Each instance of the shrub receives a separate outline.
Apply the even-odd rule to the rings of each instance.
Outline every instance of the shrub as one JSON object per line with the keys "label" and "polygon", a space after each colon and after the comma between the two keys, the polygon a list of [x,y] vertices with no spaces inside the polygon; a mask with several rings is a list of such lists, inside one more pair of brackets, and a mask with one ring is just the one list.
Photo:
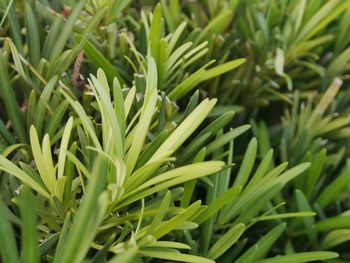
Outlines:
{"label": "shrub", "polygon": [[348,206],[349,166],[347,159],[349,142],[347,73],[349,68],[349,58],[347,30],[349,9],[349,0],[310,1],[298,0],[282,2],[260,0],[240,1],[145,1],[141,3],[124,0],[102,1],[26,1],[22,3],[7,0],[0,2],[0,96],[0,189],[0,236],[0,256],[4,262],[202,262],[305,262],[321,260],[344,263],[347,259],[346,245],[349,240]]}

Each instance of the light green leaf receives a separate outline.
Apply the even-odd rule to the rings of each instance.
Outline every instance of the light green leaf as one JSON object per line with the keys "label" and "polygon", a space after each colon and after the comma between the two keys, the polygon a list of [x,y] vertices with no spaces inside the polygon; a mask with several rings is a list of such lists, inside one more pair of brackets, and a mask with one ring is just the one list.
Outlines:
{"label": "light green leaf", "polygon": [[322,242],[322,248],[327,249],[331,248],[348,241],[350,240],[350,230],[348,229],[337,229],[328,233],[325,237]]}
{"label": "light green leaf", "polygon": [[150,162],[157,160],[165,152],[169,152],[170,155],[178,149],[181,145],[194,131],[202,122],[206,117],[214,106],[216,102],[216,98],[211,100],[206,99],[201,103],[200,103],[194,111],[178,126],[163,144],[162,144],[149,161]]}
{"label": "light green leaf", "polygon": [[172,252],[162,251],[154,250],[156,251],[148,250],[141,250],[140,249],[139,254],[146,257],[156,258],[173,261],[191,263],[216,263],[212,260],[197,256],[184,254]]}

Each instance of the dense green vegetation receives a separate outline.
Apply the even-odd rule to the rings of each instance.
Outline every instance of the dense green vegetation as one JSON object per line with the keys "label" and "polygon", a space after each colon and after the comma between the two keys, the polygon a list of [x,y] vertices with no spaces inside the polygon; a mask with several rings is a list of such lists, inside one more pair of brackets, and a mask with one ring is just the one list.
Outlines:
{"label": "dense green vegetation", "polygon": [[350,220],[350,94],[349,83],[350,63],[350,0],[210,0],[202,1],[172,0],[150,1],[112,0],[0,0],[0,255],[2,262],[55,262],[108,262],[112,263],[135,262],[249,263],[298,262],[320,261],[336,263],[349,262]]}

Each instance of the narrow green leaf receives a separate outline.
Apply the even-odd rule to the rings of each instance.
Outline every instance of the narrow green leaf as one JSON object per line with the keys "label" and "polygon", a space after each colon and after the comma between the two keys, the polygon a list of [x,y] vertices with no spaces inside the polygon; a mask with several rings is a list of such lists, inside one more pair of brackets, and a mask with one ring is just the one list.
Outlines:
{"label": "narrow green leaf", "polygon": [[25,184],[29,186],[43,196],[49,199],[50,195],[38,182],[37,182],[29,175],[19,168],[13,163],[7,159],[0,155],[0,169],[14,176],[20,180]]}
{"label": "narrow green leaf", "polygon": [[157,99],[157,90],[153,89],[151,93],[149,98],[146,97],[142,108],[142,112],[134,134],[132,144],[126,156],[127,175],[130,175],[134,168],[141,152],[142,147],[143,147],[146,136],[155,110]]}
{"label": "narrow green leaf", "polygon": [[106,192],[102,192],[105,186],[106,180],[105,176],[99,176],[106,171],[107,163],[102,156],[95,161],[92,173],[84,199],[75,216],[71,228],[67,237],[67,242],[62,247],[61,251],[57,251],[57,257],[54,258],[54,263],[63,263],[68,262],[77,263],[83,260],[88,250],[106,211],[108,203],[107,194]]}
{"label": "narrow green leaf", "polygon": [[[315,225],[314,227],[315,219],[312,217],[304,217],[303,220],[310,242],[314,243],[315,242],[317,237],[317,233],[315,230]],[[297,189],[296,192],[297,205],[300,212],[301,211],[309,211],[311,212],[312,210],[303,192]]]}
{"label": "narrow green leaf", "polygon": [[350,216],[348,215],[340,215],[338,216],[330,217],[321,221],[317,222],[315,226],[318,231],[323,231],[323,232],[335,229],[344,228],[350,228]]}
{"label": "narrow green leaf", "polygon": [[139,253],[141,255],[147,257],[155,258],[173,261],[191,263],[214,263],[214,261],[206,258],[192,255],[183,254],[179,253],[162,251],[156,250],[157,251],[147,250],[140,250]]}
{"label": "narrow green leaf", "polygon": [[57,177],[60,178],[64,176],[65,165],[66,157],[66,152],[68,148],[68,145],[72,128],[73,122],[73,117],[70,117],[65,127],[61,142],[58,159]]}
{"label": "narrow green leaf", "polygon": [[[53,165],[49,163],[46,163],[46,160],[47,156],[44,157],[44,155],[42,151],[36,130],[34,126],[33,125],[30,129],[30,141],[33,154],[36,165],[40,175],[43,181],[50,192],[52,194],[54,193],[55,177],[52,170]],[[47,140],[48,136],[45,136],[46,139],[45,148],[46,149],[52,145],[48,145]],[[51,156],[51,151],[50,154]]]}
{"label": "narrow green leaf", "polygon": [[245,225],[240,223],[232,227],[232,228],[219,238],[210,249],[208,253],[208,257],[215,260],[225,253],[241,236],[245,230]]}
{"label": "narrow green leaf", "polygon": [[286,224],[285,223],[281,224],[280,224],[275,227],[256,242],[249,249],[245,251],[245,253],[236,260],[234,261],[237,263],[243,263],[248,261],[248,258],[252,260],[249,262],[253,262],[266,256],[266,255],[271,247],[281,235],[285,228],[286,228]]}
{"label": "narrow green leaf", "polygon": [[321,207],[325,207],[330,204],[333,200],[337,199],[338,195],[344,190],[345,190],[347,186],[350,181],[350,161],[348,161],[346,166],[340,176],[337,177],[321,192],[316,201]]}
{"label": "narrow green leaf", "polygon": [[[135,193],[150,185],[149,181],[132,192],[131,193],[135,194],[129,197],[129,194],[125,196],[126,200],[118,206],[124,206],[142,198],[167,188],[195,179],[212,174],[221,170],[224,164],[223,162],[219,161],[210,161],[208,162],[196,163],[189,166],[184,166],[168,172],[154,178],[152,182],[158,181],[162,181],[159,179],[169,179],[164,182],[162,182],[139,193]],[[192,167],[194,169],[188,169]]]}
{"label": "narrow green leaf", "polygon": [[152,157],[149,162],[156,160],[165,152],[169,152],[171,156],[171,154],[176,151],[179,146],[189,137],[205,118],[214,106],[216,102],[215,98],[211,100],[205,99],[173,132],[163,144],[159,148]]}
{"label": "narrow green leaf", "polygon": [[327,249],[334,247],[350,240],[350,230],[348,229],[337,229],[328,233],[325,237],[322,242],[322,248]]}
{"label": "narrow green leaf", "polygon": [[205,74],[201,75],[200,80],[200,82],[216,77],[234,69],[245,63],[246,59],[242,58],[238,59],[236,59],[217,66],[212,68],[205,71]]}
{"label": "narrow green leaf", "polygon": [[233,185],[233,186],[226,191],[226,192],[219,196],[212,202],[208,205],[207,209],[197,217],[196,216],[195,222],[199,224],[201,224],[205,221],[211,217],[216,213],[224,206],[229,203],[234,201],[237,197],[241,191],[242,187],[238,185]]}
{"label": "narrow green leaf", "polygon": [[162,14],[161,9],[161,5],[159,2],[154,9],[153,16],[150,28],[149,35],[149,42],[150,52],[151,56],[155,59],[157,65],[159,65],[159,52],[160,48],[159,47],[159,43],[161,36],[161,24],[162,26],[161,20]]}
{"label": "narrow green leaf", "polygon": [[34,263],[39,262],[38,240],[37,225],[36,213],[34,207],[35,207],[34,200],[34,196],[31,191],[29,187],[25,186],[22,193],[20,197],[20,207],[22,222],[21,234],[22,246],[22,258],[23,262]]}
{"label": "narrow green leaf", "polygon": [[77,19],[85,5],[86,1],[87,0],[82,0],[77,3],[77,4],[73,9],[70,15],[63,28],[55,42],[55,48],[51,50],[50,54],[49,55],[49,61],[52,62],[56,61],[62,52],[67,41],[72,34],[74,25]]}
{"label": "narrow green leaf", "polygon": [[322,251],[318,251],[316,252],[308,252],[292,254],[290,255],[278,256],[271,258],[269,258],[258,261],[258,263],[285,263],[306,262],[322,260],[330,259],[338,257],[338,254],[334,252]]}
{"label": "narrow green leaf", "polygon": [[320,175],[321,175],[322,169],[325,164],[327,153],[326,154],[326,149],[322,149],[317,155],[311,165],[309,171],[305,174],[307,174],[306,178],[305,195],[308,197],[310,197],[317,182]]}
{"label": "narrow green leaf", "polygon": [[263,176],[265,176],[269,169],[272,164],[273,156],[273,150],[271,149],[264,157],[256,170],[254,174],[251,178],[248,184],[245,188],[245,191],[248,191],[252,187],[257,184],[259,183]]}
{"label": "narrow green leaf", "polygon": [[163,219],[167,212],[168,211],[171,199],[171,192],[169,191],[168,190],[163,200],[162,201],[157,213],[154,217],[151,224],[149,226],[147,233],[152,234],[154,230],[154,229],[158,227],[160,223]]}
{"label": "narrow green leaf", "polygon": [[241,165],[236,178],[235,180],[235,184],[240,185],[244,187],[249,178],[250,172],[251,172],[255,162],[257,150],[257,141],[254,137],[249,143],[246,151]]}
{"label": "narrow green leaf", "polygon": [[17,103],[16,97],[12,88],[8,73],[4,54],[2,50],[0,50],[0,85],[1,95],[5,108],[6,112],[11,123],[20,141],[20,142],[27,143],[27,137],[25,131],[25,125],[24,119]]}
{"label": "narrow green leaf", "polygon": [[286,218],[297,217],[312,217],[316,215],[316,213],[312,212],[294,212],[290,213],[285,213],[270,215],[263,216],[259,218],[259,221],[263,221],[270,220]]}
{"label": "narrow green leaf", "polygon": [[243,125],[239,127],[231,130],[218,138],[212,142],[207,145],[207,153],[208,155],[212,153],[221,147],[222,147],[239,136],[245,132],[250,129],[250,125]]}
{"label": "narrow green leaf", "polygon": [[[119,81],[122,85],[127,82],[121,77],[121,76],[115,68],[104,56],[90,41],[86,41],[86,42],[83,47],[84,53],[91,62],[93,66],[94,64],[96,71],[98,68],[102,68],[106,75],[110,83],[113,81],[114,77],[117,77]],[[75,36],[78,42],[81,42],[83,39],[82,35],[76,34]]]}
{"label": "narrow green leaf", "polygon": [[31,5],[27,2],[25,4],[25,9],[26,31],[26,37],[28,44],[29,52],[29,60],[32,65],[35,66],[38,64],[41,57],[40,39],[38,27],[37,22],[36,14],[35,10],[33,10]]}
{"label": "narrow green leaf", "polygon": [[[7,17],[9,23],[10,35],[19,51],[22,53],[23,51],[23,44],[21,34],[21,28],[20,26],[18,17],[16,13],[16,6],[15,1],[9,1],[7,7],[6,4],[7,1],[1,1],[0,3],[2,7],[7,9],[5,13],[7,13]],[[5,14],[3,19],[7,18],[6,17],[6,15]],[[0,22],[3,23],[3,22],[4,21]]]}
{"label": "narrow green leaf", "polygon": [[8,263],[16,263],[18,262],[18,258],[16,242],[14,232],[10,222],[8,219],[6,206],[2,200],[0,198],[0,236],[3,238],[0,238],[0,253],[2,261]]}
{"label": "narrow green leaf", "polygon": [[198,42],[209,33],[212,34],[221,34],[228,25],[230,22],[233,16],[233,12],[230,10],[225,10],[225,11],[221,13],[209,22],[209,24],[202,30],[201,34],[197,37],[196,41]]}

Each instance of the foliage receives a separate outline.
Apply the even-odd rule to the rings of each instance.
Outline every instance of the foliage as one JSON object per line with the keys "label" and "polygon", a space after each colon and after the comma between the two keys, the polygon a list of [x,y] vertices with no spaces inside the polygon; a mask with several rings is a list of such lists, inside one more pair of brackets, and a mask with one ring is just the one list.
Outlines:
{"label": "foliage", "polygon": [[349,0],[311,0],[267,1],[263,0],[151,1],[107,0],[21,1],[5,0],[0,2],[0,197],[0,236],[0,255],[3,262],[199,262],[306,262],[313,261],[346,262],[349,258],[346,248],[350,239],[348,216],[350,172],[349,153],[349,101],[348,76],[350,55],[348,31],[350,6]]}

